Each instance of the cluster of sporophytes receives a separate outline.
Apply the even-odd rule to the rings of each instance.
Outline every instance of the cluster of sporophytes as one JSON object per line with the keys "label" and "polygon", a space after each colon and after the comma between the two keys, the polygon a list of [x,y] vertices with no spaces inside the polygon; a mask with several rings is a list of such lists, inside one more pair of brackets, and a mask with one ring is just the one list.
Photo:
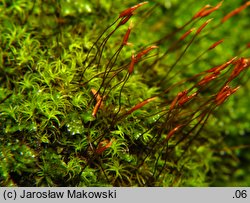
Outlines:
{"label": "cluster of sporophytes", "polygon": [[138,3],[134,1],[122,6],[121,2],[69,0],[33,1],[24,0],[14,1],[5,0],[0,3],[0,44],[0,182],[0,186],[207,186],[212,185],[249,186],[249,152],[249,143],[250,122],[248,101],[250,84],[248,80],[250,63],[248,34],[249,28],[249,0],[235,3],[210,1],[211,6],[204,2],[154,1]]}

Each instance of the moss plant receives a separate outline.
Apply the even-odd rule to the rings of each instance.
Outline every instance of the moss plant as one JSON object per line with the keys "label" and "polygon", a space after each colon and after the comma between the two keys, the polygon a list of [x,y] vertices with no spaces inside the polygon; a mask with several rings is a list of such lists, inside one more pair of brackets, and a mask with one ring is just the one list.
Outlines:
{"label": "moss plant", "polygon": [[55,0],[47,1],[7,0],[0,3],[1,38],[0,57],[0,186],[249,186],[249,145],[250,122],[248,101],[249,83],[249,38],[248,33],[249,1],[233,3],[228,2],[206,1],[195,3],[191,0],[184,3],[180,1],[153,1],[139,3],[135,1],[122,5],[120,1],[61,1]]}

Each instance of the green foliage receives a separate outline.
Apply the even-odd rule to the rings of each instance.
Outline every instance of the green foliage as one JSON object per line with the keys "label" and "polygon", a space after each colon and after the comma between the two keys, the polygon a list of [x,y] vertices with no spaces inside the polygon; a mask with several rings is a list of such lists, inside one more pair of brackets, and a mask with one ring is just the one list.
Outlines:
{"label": "green foliage", "polygon": [[[25,0],[11,1],[6,0],[0,3],[0,140],[0,186],[249,186],[250,182],[249,172],[250,125],[248,93],[250,88],[249,77],[249,44],[248,30],[249,7],[224,23],[219,21],[228,13],[241,5],[240,1],[234,3],[225,1],[219,9],[207,16],[197,19],[193,18],[196,12],[208,3],[214,6],[219,3],[213,0],[200,2],[172,0],[165,1],[153,0],[137,9],[129,20],[134,22],[128,40],[133,46],[122,44],[130,22],[122,23],[126,16],[116,20],[121,11],[138,3],[137,1],[131,1],[123,4],[119,1],[57,1],[29,1]],[[235,56],[239,56],[210,81],[199,84],[210,69],[224,64]],[[234,68],[241,63],[240,56],[246,65],[234,79],[230,80]],[[215,18],[199,33],[194,33],[208,18]],[[184,39],[179,40],[182,35],[193,27],[197,28]],[[223,43],[210,50],[209,47],[220,39],[224,39]],[[229,97],[225,103],[221,104],[218,96]],[[229,84],[229,92],[221,92],[224,86]],[[239,84],[240,89],[233,93]]]}

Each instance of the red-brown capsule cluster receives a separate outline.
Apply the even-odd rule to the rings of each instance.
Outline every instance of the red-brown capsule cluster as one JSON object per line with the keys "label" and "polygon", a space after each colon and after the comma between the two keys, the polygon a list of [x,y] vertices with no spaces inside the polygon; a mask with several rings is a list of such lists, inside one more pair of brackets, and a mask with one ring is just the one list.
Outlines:
{"label": "red-brown capsule cluster", "polygon": [[215,100],[215,101],[217,105],[221,105],[230,95],[234,93],[240,88],[239,86],[233,89],[231,88],[227,85],[225,85],[217,94]]}
{"label": "red-brown capsule cluster", "polygon": [[234,68],[228,80],[228,82],[232,81],[233,79],[239,75],[242,71],[250,66],[250,62],[249,59],[243,58],[239,58],[241,59],[237,60]]}
{"label": "red-brown capsule cluster", "polygon": [[170,105],[170,112],[176,105],[176,104],[180,106],[184,105],[186,103],[191,100],[191,99],[197,95],[197,92],[194,93],[188,96],[187,93],[188,95],[188,90],[183,90],[181,93],[180,91]]}

